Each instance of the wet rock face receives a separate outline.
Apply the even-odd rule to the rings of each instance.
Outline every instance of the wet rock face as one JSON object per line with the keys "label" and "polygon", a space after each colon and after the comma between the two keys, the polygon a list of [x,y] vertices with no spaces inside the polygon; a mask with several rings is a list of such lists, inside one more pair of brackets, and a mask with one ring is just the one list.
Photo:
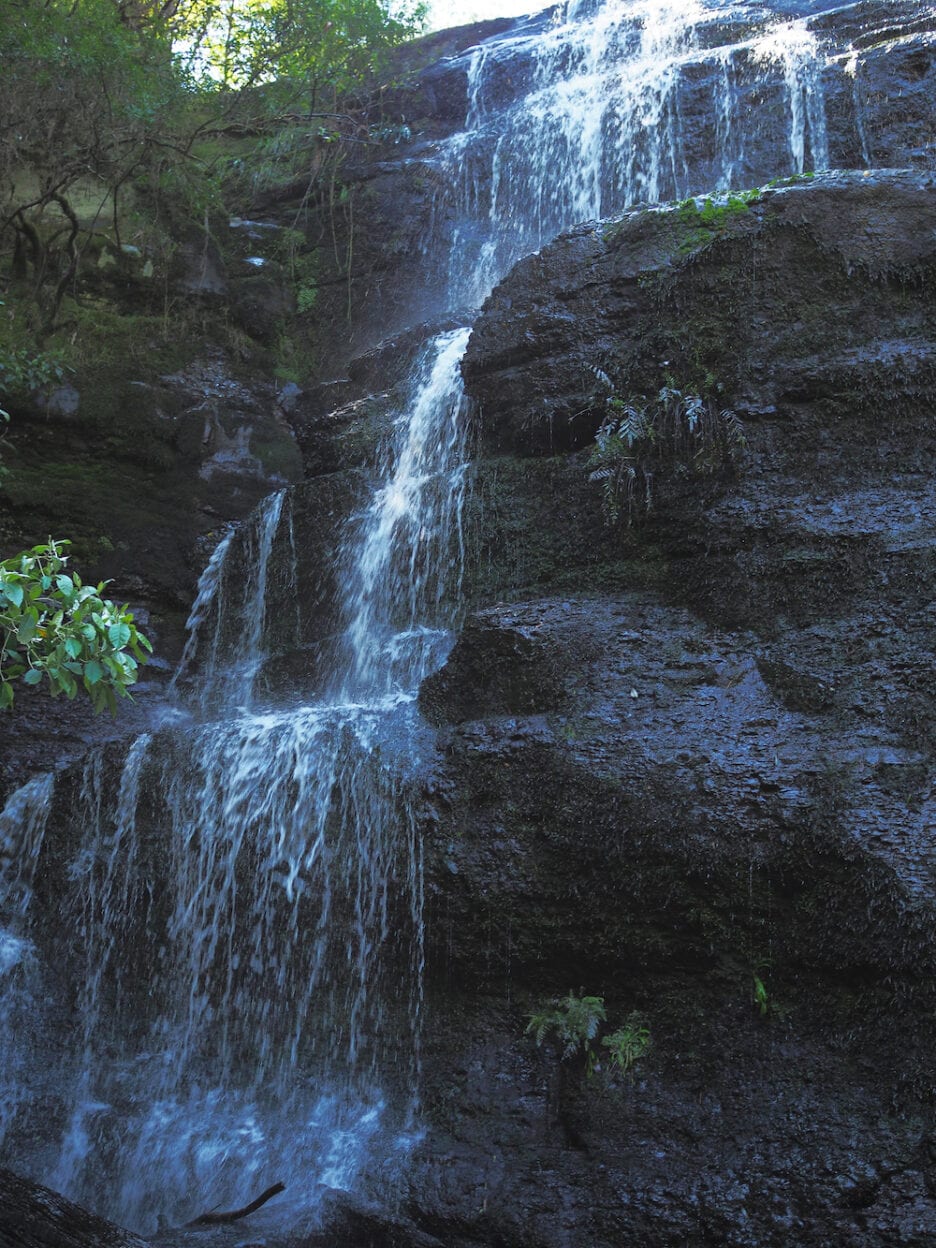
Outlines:
{"label": "wet rock face", "polygon": [[687,389],[715,384],[741,415],[769,422],[785,404],[789,420],[797,402],[864,395],[864,405],[872,403],[875,377],[891,377],[911,402],[925,401],[934,386],[933,311],[921,291],[936,269],[936,249],[930,227],[936,183],[932,175],[829,174],[766,189],[751,201],[701,200],[577,230],[520,263],[489,298],[473,333],[463,366],[468,389],[482,409],[482,438],[494,448],[541,455],[589,444],[604,413],[595,369],[608,375],[619,398],[655,394],[668,376]]}
{"label": "wet rock face", "polygon": [[146,1248],[144,1241],[137,1236],[100,1217],[96,1216],[52,1190],[0,1168],[0,1241],[18,1248]]}
{"label": "wet rock face", "polygon": [[[428,1026],[425,1098],[431,1129],[410,1185],[413,1217],[448,1245],[650,1245],[923,1244],[936,1233],[931,1125],[932,1049],[923,1026],[932,986],[934,775],[931,647],[936,586],[936,518],[931,487],[934,441],[933,179],[911,175],[819,178],[779,189],[707,226],[687,214],[635,213],[612,229],[576,231],[518,266],[488,302],[469,349],[465,378],[481,409],[473,590],[476,605],[444,668],[424,685],[421,703],[440,728],[438,760],[427,787]],[[663,359],[682,385],[710,371],[743,424],[744,450],[712,471],[656,462],[651,507],[609,526],[601,521],[601,483],[589,482],[589,441],[607,409],[591,365],[613,375],[618,395],[655,394]],[[627,1076],[606,1066],[596,1074],[523,1036],[528,1015],[569,992],[604,996],[611,1031],[636,1012],[651,1032],[652,1047]]]}
{"label": "wet rock face", "polygon": [[[936,91],[933,13],[910,0],[866,0],[842,7],[822,0],[773,0],[728,17],[719,13],[698,24],[693,43],[679,63],[678,82],[666,105],[667,157],[631,187],[630,201],[677,199],[718,187],[751,188],[796,169],[911,168],[936,168],[932,121]],[[384,97],[381,119],[397,136],[376,158],[344,170],[355,201],[352,280],[335,271],[331,244],[321,250],[322,318],[318,334],[336,365],[407,323],[435,314],[448,275],[445,257],[452,242],[481,256],[487,240],[482,218],[496,151],[514,123],[514,113],[544,75],[537,58],[554,10],[530,18],[493,24],[448,45],[441,61],[421,69],[400,92]],[[799,96],[797,107],[808,113],[795,140],[791,132],[789,81],[793,63],[770,59],[770,47],[757,45],[784,18],[801,20],[803,39],[812,41],[825,67]],[[294,213],[302,188],[263,207],[277,214]],[[622,206],[620,185],[614,190],[605,170],[604,213]],[[529,155],[508,145],[513,176],[522,180]],[[336,230],[340,253],[348,253],[347,221],[329,223]],[[718,119],[726,109],[733,116],[726,135]],[[639,23],[635,20],[631,43],[639,42]]]}
{"label": "wet rock face", "polygon": [[[461,722],[493,715],[516,714],[525,715],[552,709],[564,701],[566,684],[557,670],[556,651],[563,643],[552,630],[544,629],[545,619],[540,619],[534,607],[518,613],[505,606],[479,613],[469,619],[461,632],[454,652],[443,669],[426,680],[420,689],[420,707],[431,723]],[[544,618],[549,615],[548,608],[543,609]]]}
{"label": "wet rock face", "polygon": [[[411,1181],[410,1210],[446,1244],[683,1244],[886,1244],[910,1225],[921,1244],[933,1231],[932,1164],[913,1110],[933,1076],[929,1042],[917,1022],[933,959],[929,905],[895,854],[881,853],[868,834],[885,820],[894,843],[913,837],[917,817],[889,801],[891,787],[913,764],[897,747],[862,749],[827,712],[787,709],[760,672],[757,637],[719,630],[649,594],[514,603],[500,626],[537,634],[570,691],[559,709],[539,714],[489,713],[445,731],[431,789],[427,931],[429,999],[424,1098],[432,1129]],[[523,1036],[528,1014],[570,991],[604,996],[610,1032],[637,1011],[650,1030],[653,1047],[626,1077],[606,1066],[588,1079],[583,1061],[561,1061],[557,1048]],[[475,689],[458,642],[450,666],[464,699]],[[480,667],[478,636],[491,636],[489,611],[465,631]],[[495,673],[504,645],[495,633],[489,661]],[[763,1014],[754,996],[755,975],[767,986]],[[907,1042],[898,1054],[889,1038],[895,1025]]]}

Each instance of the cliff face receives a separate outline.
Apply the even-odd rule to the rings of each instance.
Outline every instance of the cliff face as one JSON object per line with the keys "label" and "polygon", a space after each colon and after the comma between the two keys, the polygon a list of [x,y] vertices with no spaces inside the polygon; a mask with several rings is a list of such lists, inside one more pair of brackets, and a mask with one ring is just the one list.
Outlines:
{"label": "cliff face", "polygon": [[[928,1101],[934,1073],[926,1030],[933,952],[934,702],[929,674],[936,540],[931,474],[934,460],[933,181],[929,175],[853,175],[806,178],[705,218],[705,204],[638,213],[573,232],[517,266],[486,303],[463,365],[479,419],[477,599],[510,601],[472,614],[446,666],[422,688],[424,710],[443,732],[431,790],[429,947],[432,1012],[427,1098],[434,1126],[413,1194],[443,1243],[650,1244],[923,1243],[934,1231]],[[602,525],[602,482],[589,481],[589,450],[598,420],[621,414],[607,396],[655,395],[665,374],[686,388],[707,382],[741,423],[744,440],[703,464],[701,441],[681,450],[670,429],[645,453],[653,488],[613,525]],[[654,1045],[628,1076],[605,1069],[594,1075],[523,1038],[524,1015],[569,992],[604,995],[611,1028],[637,1011]]]}
{"label": "cliff face", "polygon": [[[54,534],[74,539],[76,564],[87,579],[112,578],[112,595],[130,600],[155,639],[160,660],[146,674],[155,697],[182,647],[182,627],[199,572],[219,538],[269,492],[365,459],[377,423],[348,406],[386,393],[408,351],[405,335],[414,322],[445,312],[453,253],[470,269],[490,245],[491,186],[499,137],[510,132],[526,94],[543,73],[539,50],[556,14],[550,10],[532,18],[481,23],[432,36],[400,51],[389,85],[375,95],[366,145],[353,144],[340,172],[342,193],[310,200],[310,176],[279,182],[237,202],[240,216],[182,228],[166,261],[93,230],[83,254],[77,288],[95,344],[60,390],[16,407],[6,462],[12,472],[0,497],[0,547],[5,555]],[[730,163],[733,186],[755,187],[795,164],[787,113],[787,65],[757,44],[778,14],[804,19],[804,36],[823,52],[825,70],[809,90],[823,94],[823,126],[803,94],[797,142],[807,169],[825,144],[829,166],[932,168],[934,67],[931,19],[914,4],[866,1],[838,10],[815,4],[772,4],[704,22],[671,90],[669,127],[678,158],[662,163],[657,194],[661,199],[708,191]],[[4,790],[48,762],[47,739],[54,738],[57,759],[75,755],[86,741],[113,734],[79,708],[52,708],[34,699],[18,710],[16,726],[1,720]],[[297,307],[296,253],[315,278],[317,297],[312,310]],[[716,119],[729,96],[736,116],[726,136]],[[467,147],[461,130],[469,122],[480,129]],[[336,389],[311,383],[346,378]]]}
{"label": "cliff face", "polygon": [[[936,79],[932,18],[910,2],[830,8],[818,0],[712,20],[676,92],[685,136],[677,202],[577,226],[518,263],[485,302],[463,364],[478,446],[467,526],[466,617],[446,665],[421,686],[420,707],[436,735],[420,766],[419,831],[425,855],[425,975],[420,1096],[424,1131],[394,1210],[335,1200],[316,1243],[430,1248],[619,1248],[622,1244],[887,1247],[936,1239],[936,1133],[933,1060],[934,714],[936,366],[936,191],[931,126]],[[411,132],[356,169],[357,269],[327,276],[318,313],[331,352],[318,384],[284,389],[258,373],[245,393],[189,366],[186,396],[167,417],[181,459],[165,469],[179,507],[155,519],[144,598],[188,600],[198,558],[176,585],[178,551],[199,551],[280,476],[223,472],[225,441],[205,441],[196,392],[204,390],[216,434],[250,448],[270,422],[291,487],[269,565],[267,661],[256,681],[262,696],[288,702],[322,687],[340,614],[343,525],[361,507],[426,330],[404,327],[439,308],[439,257],[466,220],[443,148],[471,111],[507,109],[530,88],[543,17],[529,22],[530,43],[497,44],[516,23],[446,36],[445,57],[384,100],[387,115]],[[781,80],[758,77],[747,46],[775,12],[803,18],[830,53],[823,81],[830,164],[858,171],[786,177],[751,193],[704,197],[714,173],[716,70],[700,53],[735,39],[730,65],[741,113],[767,117],[736,149],[737,186],[754,187],[776,171]],[[593,1040],[598,1069],[548,1035],[538,1048],[526,1024],[567,996],[603,998],[607,1018]],[[9,770],[46,766],[49,733],[57,762],[94,732],[77,711],[72,726],[37,716],[3,759]],[[302,187],[256,205],[275,226],[294,219]],[[272,322],[252,303],[240,321],[253,352]],[[633,1062],[615,1065],[601,1039],[632,1030]],[[178,375],[146,383],[158,408]],[[59,861],[44,879],[51,927]],[[483,254],[485,216],[463,244]],[[601,457],[594,438],[610,420],[614,439]],[[156,818],[145,843],[165,852]],[[479,96],[478,64],[492,67]]]}

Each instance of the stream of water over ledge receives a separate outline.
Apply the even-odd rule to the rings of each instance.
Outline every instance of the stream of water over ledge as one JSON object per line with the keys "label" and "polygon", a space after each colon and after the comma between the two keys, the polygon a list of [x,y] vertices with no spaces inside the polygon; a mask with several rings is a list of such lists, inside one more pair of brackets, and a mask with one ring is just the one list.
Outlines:
{"label": "stream of water over ledge", "polygon": [[[0,1144],[3,1159],[101,1212],[145,1232],[283,1180],[291,1208],[313,1206],[321,1186],[375,1190],[418,1138],[423,951],[421,850],[414,782],[428,737],[415,708],[419,683],[444,661],[458,617],[464,550],[461,515],[469,480],[460,363],[470,332],[466,327],[430,338],[419,355],[366,501],[334,537],[342,585],[326,680],[273,700],[261,680],[273,636],[296,634],[306,588],[299,580],[290,494],[269,496],[236,538],[222,541],[201,579],[171,713],[120,755],[111,748],[91,755],[79,777],[33,779],[0,813]],[[567,227],[645,203],[821,168],[827,161],[821,49],[805,24],[756,5],[725,6],[696,0],[579,1],[547,21],[523,23],[464,55],[468,93],[464,130],[438,145],[430,159],[441,174],[425,267],[450,308],[477,306],[511,264]],[[689,114],[708,126],[704,146]]]}

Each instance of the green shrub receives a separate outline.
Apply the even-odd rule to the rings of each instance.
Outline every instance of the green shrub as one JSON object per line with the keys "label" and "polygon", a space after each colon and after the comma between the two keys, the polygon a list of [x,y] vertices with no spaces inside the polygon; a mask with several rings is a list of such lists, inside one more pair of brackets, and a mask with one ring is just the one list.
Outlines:
{"label": "green shrub", "polygon": [[530,1014],[526,1033],[534,1035],[537,1046],[541,1046],[545,1039],[555,1040],[561,1047],[563,1059],[570,1058],[581,1052],[588,1058],[591,1054],[591,1043],[597,1035],[600,1024],[607,1020],[603,998],[593,996],[577,997],[570,992],[566,997],[555,999],[550,1009]]}
{"label": "green shrub", "polygon": [[95,711],[116,710],[116,699],[130,696],[128,688],[136,682],[138,663],[145,663],[153,646],[136,628],[131,611],[101,597],[106,584],[83,585],[79,576],[66,572],[68,541],[50,541],[0,563],[0,710],[10,709],[14,701],[14,680],[21,679],[26,686],[36,686],[47,680],[52,697],[62,693],[71,700],[82,687],[90,697]]}

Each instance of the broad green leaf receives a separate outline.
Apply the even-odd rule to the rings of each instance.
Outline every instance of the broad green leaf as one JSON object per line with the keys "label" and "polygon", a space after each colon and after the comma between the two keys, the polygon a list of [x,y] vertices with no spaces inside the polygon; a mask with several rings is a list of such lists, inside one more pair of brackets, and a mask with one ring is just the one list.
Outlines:
{"label": "broad green leaf", "polygon": [[35,633],[37,622],[32,614],[28,614],[22,620],[17,630],[17,640],[22,644],[26,644],[31,641]]}
{"label": "broad green leaf", "polygon": [[31,668],[24,673],[23,680],[27,685],[36,685],[40,683],[43,677],[42,671],[34,668]]}
{"label": "broad green leaf", "polygon": [[84,664],[84,675],[86,682],[90,685],[94,685],[101,681],[105,671],[99,662],[92,660]]}
{"label": "broad green leaf", "polygon": [[119,649],[126,645],[130,641],[131,635],[131,631],[129,626],[124,623],[118,623],[108,627],[108,638],[112,646]]}

